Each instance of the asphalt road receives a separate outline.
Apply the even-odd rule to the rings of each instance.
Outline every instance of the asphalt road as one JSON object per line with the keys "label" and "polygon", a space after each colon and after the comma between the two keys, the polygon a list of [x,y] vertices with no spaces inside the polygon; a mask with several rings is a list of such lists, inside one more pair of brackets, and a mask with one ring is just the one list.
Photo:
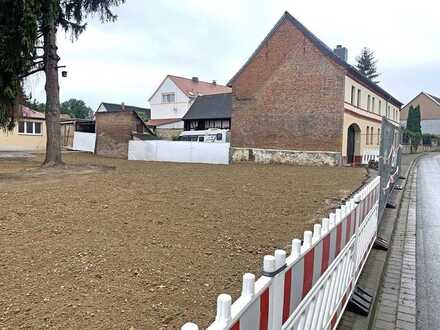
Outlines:
{"label": "asphalt road", "polygon": [[440,329],[440,219],[440,155],[431,155],[421,158],[418,164],[417,191],[417,308],[418,312],[417,321],[417,329],[423,330]]}

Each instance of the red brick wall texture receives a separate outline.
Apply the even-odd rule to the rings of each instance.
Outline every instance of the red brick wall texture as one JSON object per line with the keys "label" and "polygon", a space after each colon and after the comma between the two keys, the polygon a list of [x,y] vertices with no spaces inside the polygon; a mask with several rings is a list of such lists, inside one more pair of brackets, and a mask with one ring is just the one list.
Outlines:
{"label": "red brick wall texture", "polygon": [[232,83],[233,91],[233,101],[231,142],[233,147],[317,151],[330,151],[341,152],[342,145],[345,69],[325,55],[295,26],[284,18],[259,51],[238,75]]}

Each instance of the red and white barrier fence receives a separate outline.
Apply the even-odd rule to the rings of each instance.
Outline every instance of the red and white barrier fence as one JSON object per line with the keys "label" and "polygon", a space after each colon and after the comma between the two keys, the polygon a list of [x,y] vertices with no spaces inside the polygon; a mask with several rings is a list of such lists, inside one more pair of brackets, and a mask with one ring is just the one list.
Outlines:
{"label": "red and white barrier fence", "polygon": [[[263,275],[255,282],[255,275],[247,273],[243,277],[243,286],[241,296],[232,304],[231,296],[224,294],[219,296],[217,302],[217,312],[215,320],[208,330],[267,330],[290,329],[335,329],[352,293],[375,240],[378,226],[379,176],[364,187],[352,198],[319,224],[314,225],[313,231],[305,231],[303,240],[293,239],[291,253],[288,257],[284,250],[276,250],[274,255],[265,256],[263,263]],[[193,323],[186,323],[181,330],[195,330],[199,328]]]}

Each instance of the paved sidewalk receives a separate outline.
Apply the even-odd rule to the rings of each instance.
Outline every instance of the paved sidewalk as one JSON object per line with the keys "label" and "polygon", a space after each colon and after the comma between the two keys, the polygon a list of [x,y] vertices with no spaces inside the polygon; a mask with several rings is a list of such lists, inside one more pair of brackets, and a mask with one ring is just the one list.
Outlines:
{"label": "paved sidewalk", "polygon": [[[384,274],[385,264],[387,260],[387,251],[372,249],[359,279],[358,285],[367,290],[374,295],[373,307],[377,303],[379,296],[379,290],[381,285],[382,275]],[[384,213],[383,218],[379,225],[378,231],[377,235],[391,243],[394,228],[397,226],[399,214],[399,207],[404,192],[396,190],[391,197],[391,201],[398,206],[396,209],[387,208]],[[371,329],[375,312],[373,309],[367,317],[359,315],[349,311],[345,311],[337,330],[349,330],[353,329],[360,330],[364,330]],[[412,154],[408,155],[402,155],[401,170],[402,175],[408,177],[411,164],[421,155],[419,154]],[[404,185],[405,181],[399,180],[398,185]],[[407,182],[407,187],[410,187],[410,182]]]}
{"label": "paved sidewalk", "polygon": [[416,190],[417,168],[408,176],[408,185],[403,197],[401,208],[400,216],[394,231],[388,256],[384,272],[384,278],[380,289],[373,328],[381,330],[402,329],[407,330],[416,329]]}

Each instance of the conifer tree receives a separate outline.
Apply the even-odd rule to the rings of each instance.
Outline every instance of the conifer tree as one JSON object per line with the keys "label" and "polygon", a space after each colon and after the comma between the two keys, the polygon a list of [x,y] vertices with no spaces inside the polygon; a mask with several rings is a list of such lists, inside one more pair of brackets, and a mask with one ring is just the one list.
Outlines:
{"label": "conifer tree", "polygon": [[369,49],[370,48],[364,47],[361,51],[360,55],[356,57],[356,61],[357,61],[356,67],[360,73],[371,80],[376,83],[380,82],[375,79],[381,75],[377,72],[377,61],[375,58],[374,52]]}
{"label": "conifer tree", "polygon": [[126,0],[0,0],[0,127],[8,129],[13,128],[21,98],[22,84],[25,78],[38,72],[44,72],[46,80],[45,88],[46,94],[46,116],[47,134],[46,157],[44,165],[49,166],[62,165],[60,127],[59,121],[60,111],[59,85],[58,78],[59,60],[57,44],[57,30],[60,28],[70,33],[74,40],[86,29],[85,21],[90,14],[98,14],[102,22],[114,21],[117,17],[113,14],[111,7],[121,5]]}

